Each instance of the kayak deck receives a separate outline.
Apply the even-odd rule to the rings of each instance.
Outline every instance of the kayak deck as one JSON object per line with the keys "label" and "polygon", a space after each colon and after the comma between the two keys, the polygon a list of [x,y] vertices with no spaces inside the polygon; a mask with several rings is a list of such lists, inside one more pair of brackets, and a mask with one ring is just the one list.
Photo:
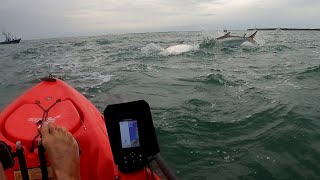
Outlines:
{"label": "kayak deck", "polygon": [[[54,81],[43,81],[26,92],[7,107],[0,115],[0,139],[15,149],[15,142],[20,141],[25,150],[25,155],[30,175],[31,169],[39,168],[39,163],[37,151],[32,152],[34,146],[35,148],[38,137],[38,128],[39,124],[47,109],[47,121],[51,121],[58,125],[65,127],[77,140],[82,152],[80,158],[81,179],[113,179],[117,176],[121,179],[142,179],[153,178],[153,174],[149,170],[145,171],[143,170],[128,174],[124,174],[119,171],[114,163],[112,154],[103,116],[90,101],[70,86],[58,79]],[[15,179],[14,175],[20,168],[16,159],[16,163],[13,169],[6,170],[7,179]],[[159,179],[158,175],[154,175],[155,179]]]}

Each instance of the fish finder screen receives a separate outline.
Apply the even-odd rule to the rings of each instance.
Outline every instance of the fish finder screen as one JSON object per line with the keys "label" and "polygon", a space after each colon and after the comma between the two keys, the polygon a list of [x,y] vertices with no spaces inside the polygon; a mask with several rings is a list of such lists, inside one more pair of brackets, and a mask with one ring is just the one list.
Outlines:
{"label": "fish finder screen", "polygon": [[120,127],[120,131],[122,148],[126,148],[139,147],[140,145],[139,139],[138,132],[137,120],[133,120],[129,119],[131,120],[124,120],[119,122]]}

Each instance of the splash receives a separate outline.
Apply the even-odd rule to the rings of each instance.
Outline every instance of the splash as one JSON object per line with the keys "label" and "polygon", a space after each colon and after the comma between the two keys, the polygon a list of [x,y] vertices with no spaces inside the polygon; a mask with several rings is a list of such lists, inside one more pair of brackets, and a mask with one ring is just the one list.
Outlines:
{"label": "splash", "polygon": [[158,53],[164,51],[164,47],[163,49],[162,47],[155,44],[155,43],[151,43],[145,46],[146,47],[141,48],[141,52],[147,54],[153,54]]}
{"label": "splash", "polygon": [[254,44],[250,42],[247,41],[243,43],[240,45],[243,49],[249,49],[256,48],[260,46],[260,44],[258,45],[259,44]]}
{"label": "splash", "polygon": [[188,52],[195,51],[199,50],[199,44],[189,45],[191,44],[180,44],[178,45],[174,45],[167,48],[163,51],[158,54],[163,55],[178,55]]}
{"label": "splash", "polygon": [[146,46],[142,48],[141,47],[141,52],[147,54],[156,54],[165,56],[172,55],[179,55],[187,52],[194,51],[200,50],[199,49],[199,44],[182,44],[174,45],[164,49],[164,48],[153,43],[151,43]]}

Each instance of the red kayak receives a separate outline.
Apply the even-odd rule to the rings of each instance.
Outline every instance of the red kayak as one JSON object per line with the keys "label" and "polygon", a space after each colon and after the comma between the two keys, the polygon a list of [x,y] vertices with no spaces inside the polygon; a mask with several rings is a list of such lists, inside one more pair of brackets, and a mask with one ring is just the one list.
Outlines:
{"label": "red kayak", "polygon": [[[3,110],[0,115],[0,140],[8,144],[14,153],[16,146],[16,142],[20,141],[23,148],[29,176],[31,180],[41,179],[40,162],[39,162],[37,145],[39,137],[38,128],[39,121],[44,118],[66,128],[78,141],[81,151],[80,159],[81,179],[83,180],[127,179],[161,179],[156,175],[152,174],[149,169],[137,171],[133,173],[125,174],[119,171],[114,163],[104,119],[102,115],[93,104],[77,91],[59,79],[47,79],[26,92]],[[15,158],[15,165],[13,168],[6,170],[7,180],[22,179],[19,164],[17,158]],[[50,165],[49,163],[48,168],[49,176],[53,177]]]}

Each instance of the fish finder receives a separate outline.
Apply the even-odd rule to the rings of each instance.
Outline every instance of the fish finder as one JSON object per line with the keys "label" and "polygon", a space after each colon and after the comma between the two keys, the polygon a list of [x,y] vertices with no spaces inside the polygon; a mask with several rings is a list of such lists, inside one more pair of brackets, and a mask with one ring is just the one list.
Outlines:
{"label": "fish finder", "polygon": [[138,101],[130,102],[127,103],[117,104],[107,106],[104,112],[105,121],[113,156],[115,164],[118,165],[119,170],[124,173],[137,171],[146,167],[149,163],[148,158],[154,156],[159,152],[159,148],[156,136],[151,114],[149,104],[143,100]]}

